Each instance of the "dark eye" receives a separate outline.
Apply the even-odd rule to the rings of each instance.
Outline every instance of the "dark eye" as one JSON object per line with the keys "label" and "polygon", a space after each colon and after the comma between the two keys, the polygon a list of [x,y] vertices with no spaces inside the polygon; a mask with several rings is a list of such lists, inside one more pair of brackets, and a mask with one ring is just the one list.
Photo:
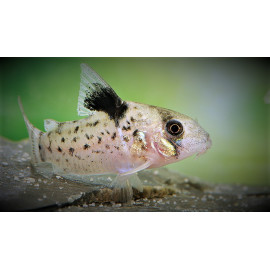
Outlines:
{"label": "dark eye", "polygon": [[167,122],[166,126],[167,132],[171,134],[172,135],[176,136],[182,134],[183,132],[183,128],[182,124],[178,121],[174,120],[171,120]]}

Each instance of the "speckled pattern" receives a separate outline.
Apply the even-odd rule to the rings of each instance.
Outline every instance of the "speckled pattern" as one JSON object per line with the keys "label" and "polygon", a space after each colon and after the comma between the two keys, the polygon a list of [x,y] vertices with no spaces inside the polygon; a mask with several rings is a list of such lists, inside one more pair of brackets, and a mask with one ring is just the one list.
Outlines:
{"label": "speckled pattern", "polygon": [[128,102],[128,109],[125,115],[119,122],[119,126],[116,126],[114,121],[110,119],[109,115],[103,112],[99,112],[84,119],[62,123],[59,123],[57,128],[41,135],[39,144],[41,159],[46,162],[50,162],[63,169],[64,172],[70,172],[82,174],[115,173],[127,170],[132,165],[138,166],[146,161],[146,151],[151,152],[149,148],[150,144],[141,138],[140,133],[148,133],[155,128],[154,124],[159,120],[159,116],[156,110],[145,105]]}

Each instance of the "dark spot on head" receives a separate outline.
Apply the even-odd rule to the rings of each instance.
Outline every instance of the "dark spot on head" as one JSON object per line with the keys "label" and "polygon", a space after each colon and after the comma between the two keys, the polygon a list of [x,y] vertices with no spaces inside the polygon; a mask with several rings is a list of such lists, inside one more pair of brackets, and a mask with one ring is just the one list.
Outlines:
{"label": "dark spot on head", "polygon": [[129,126],[130,124],[130,122],[128,120],[126,121]]}
{"label": "dark spot on head", "polygon": [[100,144],[102,140],[102,138],[98,136],[97,139],[98,137],[98,144]]}
{"label": "dark spot on head", "polygon": [[77,141],[77,137],[75,137],[71,140],[75,142]]}
{"label": "dark spot on head", "polygon": [[85,136],[88,140],[90,138],[88,134],[86,132]]}
{"label": "dark spot on head", "polygon": [[100,123],[99,120],[98,120],[94,122],[93,125],[94,126],[95,126]]}
{"label": "dark spot on head", "polygon": [[111,138],[113,141],[116,137],[116,132],[114,132]]}
{"label": "dark spot on head", "polygon": [[51,136],[52,132],[50,132],[52,131],[48,132],[48,134],[47,134],[49,138]]}
{"label": "dark spot on head", "polygon": [[136,111],[138,109],[135,105],[134,108]]}
{"label": "dark spot on head", "polygon": [[51,145],[50,147],[49,145],[48,149],[51,154],[52,152]]}
{"label": "dark spot on head", "polygon": [[119,149],[119,147],[118,146],[114,146],[114,149],[115,147],[118,151]]}
{"label": "dark spot on head", "polygon": [[76,121],[78,120],[75,120],[71,122],[75,123],[78,122]]}
{"label": "dark spot on head", "polygon": [[62,151],[61,147],[58,146],[57,150],[60,152],[62,152]]}
{"label": "dark spot on head", "polygon": [[106,121],[104,124],[104,127],[107,127],[108,123]]}
{"label": "dark spot on head", "polygon": [[84,151],[85,150],[89,148],[91,147],[87,144],[86,143],[83,147]]}
{"label": "dark spot on head", "polygon": [[90,139],[94,138],[94,135],[90,135]]}
{"label": "dark spot on head", "polygon": [[138,130],[137,128],[133,133],[133,136],[137,136]]}
{"label": "dark spot on head", "polygon": [[66,162],[69,162],[68,158],[67,160],[66,158]]}
{"label": "dark spot on head", "polygon": [[108,149],[110,149],[110,147],[107,143],[105,147]]}
{"label": "dark spot on head", "polygon": [[75,155],[75,157],[79,159],[80,160],[81,160],[81,156],[79,155]]}
{"label": "dark spot on head", "polygon": [[69,153],[72,157],[73,156],[74,150],[74,148],[69,148]]}
{"label": "dark spot on head", "polygon": [[88,122],[87,121],[86,126],[90,126],[91,128],[92,124],[93,123]]}
{"label": "dark spot on head", "polygon": [[63,142],[65,142],[65,138],[63,137],[62,136],[61,142],[65,143]]}
{"label": "dark spot on head", "polygon": [[173,119],[172,112],[169,110],[162,108],[154,106],[151,106],[151,107],[156,109],[158,112],[163,122],[165,122],[165,123],[170,120]]}
{"label": "dark spot on head", "polygon": [[74,133],[77,133],[79,129],[79,126],[76,126],[74,130]]}
{"label": "dark spot on head", "polygon": [[138,117],[142,117],[143,116],[142,113],[139,112],[138,115]]}
{"label": "dark spot on head", "polygon": [[113,151],[109,152],[112,153],[113,153]]}
{"label": "dark spot on head", "polygon": [[40,144],[39,145],[39,150],[41,150],[41,148],[42,148]]}
{"label": "dark spot on head", "polygon": [[111,134],[110,133],[107,129],[106,132],[107,134]]}
{"label": "dark spot on head", "polygon": [[101,135],[104,135],[104,132],[101,132]]}

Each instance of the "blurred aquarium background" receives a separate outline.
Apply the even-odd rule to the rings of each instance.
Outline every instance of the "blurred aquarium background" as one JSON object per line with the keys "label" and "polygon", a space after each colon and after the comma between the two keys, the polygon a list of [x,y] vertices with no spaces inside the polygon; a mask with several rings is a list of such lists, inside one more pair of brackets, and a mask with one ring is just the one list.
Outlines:
{"label": "blurred aquarium background", "polygon": [[195,176],[212,183],[225,183],[255,185],[269,185],[270,165],[269,155],[270,149],[270,105],[265,103],[264,98],[266,94],[270,89],[269,70],[269,59],[245,58],[1,58],[0,72],[1,102],[1,136],[17,141],[28,137],[27,131],[17,103],[17,96],[21,97],[27,116],[34,125],[44,131],[43,120],[49,118],[59,121],[66,121],[79,119],[76,111],[80,80],[80,63],[87,63],[108,82],[122,99],[140,102],[167,108],[186,114],[198,120],[201,125],[210,135],[213,142],[212,148],[205,154],[197,158],[192,157],[177,163],[166,166],[185,174]]}

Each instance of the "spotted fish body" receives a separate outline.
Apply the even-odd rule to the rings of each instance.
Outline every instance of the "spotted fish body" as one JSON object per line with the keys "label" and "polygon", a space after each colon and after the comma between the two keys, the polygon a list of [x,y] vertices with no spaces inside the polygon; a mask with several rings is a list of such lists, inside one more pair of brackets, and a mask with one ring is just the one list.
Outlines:
{"label": "spotted fish body", "polygon": [[88,117],[80,120],[60,123],[53,120],[45,120],[46,133],[35,128],[29,121],[25,115],[19,99],[19,102],[28,130],[31,141],[33,163],[49,162],[63,174],[87,175],[106,174],[116,174],[115,187],[125,190],[127,194],[124,200],[130,200],[132,196],[132,187],[141,189],[140,182],[136,177],[136,172],[148,168],[158,167],[178,161],[191,155],[205,152],[211,145],[211,141],[207,132],[202,129],[197,122],[185,115],[167,109],[129,101],[122,101],[110,86],[90,68],[86,65],[82,64],[81,84],[78,105],[78,111],[79,115]]}
{"label": "spotted fish body", "polygon": [[97,115],[93,115],[81,120],[62,123],[56,123],[56,127],[52,130],[41,135],[39,144],[41,161],[44,161],[52,163],[63,169],[66,173],[87,174],[93,174],[120,173],[126,172],[146,162],[151,155],[155,158],[156,152],[152,147],[151,142],[146,135],[152,132],[155,127],[156,120],[160,121],[159,112],[154,107],[127,101],[128,109],[125,116],[120,120],[118,126],[110,119],[106,113],[100,111]]}

